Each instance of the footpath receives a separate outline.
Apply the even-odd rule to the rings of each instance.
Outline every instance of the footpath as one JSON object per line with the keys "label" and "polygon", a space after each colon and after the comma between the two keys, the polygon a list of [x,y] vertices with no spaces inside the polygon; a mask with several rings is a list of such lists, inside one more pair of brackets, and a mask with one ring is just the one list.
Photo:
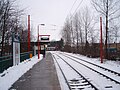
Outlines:
{"label": "footpath", "polygon": [[34,65],[32,69],[31,69],[20,78],[19,79],[19,80],[15,82],[9,90],[61,90],[59,83],[57,74],[54,63],[53,59],[51,55],[51,53],[47,53],[45,58],[44,58],[39,62],[35,65]]}

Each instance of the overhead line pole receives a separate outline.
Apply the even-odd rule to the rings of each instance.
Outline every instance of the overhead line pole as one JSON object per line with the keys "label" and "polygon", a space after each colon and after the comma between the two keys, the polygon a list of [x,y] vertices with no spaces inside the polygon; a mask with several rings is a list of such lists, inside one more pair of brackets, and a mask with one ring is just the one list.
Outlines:
{"label": "overhead line pole", "polygon": [[102,43],[103,45],[102,38],[102,17],[100,17],[100,55],[101,63],[103,63],[103,46]]}
{"label": "overhead line pole", "polygon": [[30,50],[30,15],[28,15],[28,53]]}

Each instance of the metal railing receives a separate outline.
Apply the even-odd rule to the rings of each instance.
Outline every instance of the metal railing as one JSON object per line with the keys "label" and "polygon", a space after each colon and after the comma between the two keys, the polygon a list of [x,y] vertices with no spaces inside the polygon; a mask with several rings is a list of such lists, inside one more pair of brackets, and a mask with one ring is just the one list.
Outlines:
{"label": "metal railing", "polygon": [[[10,56],[6,56],[0,57],[0,73],[1,73],[5,70],[12,66],[13,66],[13,55],[8,55]],[[20,53],[20,62],[21,62],[25,60],[30,58],[30,54],[34,55],[34,53],[35,52],[32,51],[28,52]]]}
{"label": "metal railing", "polygon": [[8,68],[12,66],[13,66],[13,59],[12,55],[8,55],[10,56],[6,56],[0,57],[0,73],[1,73]]}
{"label": "metal railing", "polygon": [[30,58],[30,54],[34,55],[34,52],[32,51],[28,52],[25,52],[20,54],[20,62],[24,61],[25,60]]}

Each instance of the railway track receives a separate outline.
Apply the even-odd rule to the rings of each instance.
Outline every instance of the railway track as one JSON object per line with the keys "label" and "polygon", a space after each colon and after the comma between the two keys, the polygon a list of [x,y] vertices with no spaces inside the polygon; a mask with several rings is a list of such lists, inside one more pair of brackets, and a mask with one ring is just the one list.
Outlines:
{"label": "railway track", "polygon": [[[106,80],[113,83],[114,81],[114,85],[115,83],[118,87],[120,84],[120,76],[119,78],[120,74],[116,72],[101,66],[95,64],[87,61],[74,56],[73,56],[66,54],[60,53],[60,55],[57,55],[56,53],[56,55],[69,65],[74,68],[68,61],[64,60],[61,56],[62,55],[67,58],[68,58],[73,61],[76,62],[76,63],[81,65],[87,68],[93,72],[97,73],[97,75],[98,73],[100,77],[101,75],[104,79],[108,79]],[[104,88],[104,89],[113,88],[115,87],[111,85],[113,84],[110,85],[106,85]],[[94,69],[97,67],[98,70]],[[93,86],[95,86],[94,84]]]}
{"label": "railway track", "polygon": [[59,54],[66,55],[67,55],[68,58],[68,56],[78,59],[87,63],[95,66],[105,70],[116,75],[120,76],[120,72],[117,72],[113,70],[106,68],[96,64],[90,62],[80,58],[67,54],[63,54],[61,53]]}
{"label": "railway track", "polygon": [[[74,56],[73,56],[66,54],[68,55],[61,54],[73,60],[78,63],[83,65],[88,68],[94,71],[107,78],[111,80],[112,81],[113,81],[118,84],[120,84],[120,73],[114,71],[101,66],[95,64],[82,59],[78,58]],[[70,57],[73,57],[80,60],[83,61],[81,62],[80,62]],[[91,67],[93,66],[89,67],[91,65],[95,66],[93,68]],[[101,70],[98,69],[102,69],[102,73]],[[90,64],[89,66],[86,65]],[[86,62],[84,63],[83,63],[82,62]],[[107,76],[106,74],[107,72]],[[86,64],[85,63],[88,63]],[[97,67],[97,68],[96,69],[96,67]]]}
{"label": "railway track", "polygon": [[[73,66],[68,63],[61,57],[57,55],[58,58],[56,58],[53,54],[53,57],[57,64],[66,82],[69,89],[70,90],[80,90],[85,89],[89,90],[87,89],[92,90],[99,90],[96,86],[91,83],[91,81],[87,80],[89,79],[85,77],[73,67]],[[67,77],[67,76],[64,71],[61,67],[61,65],[60,65],[58,60],[56,59],[60,58],[63,62],[69,66],[68,69],[69,67],[70,71],[75,72],[73,73],[78,75],[76,79],[74,76],[71,78],[71,79]]]}

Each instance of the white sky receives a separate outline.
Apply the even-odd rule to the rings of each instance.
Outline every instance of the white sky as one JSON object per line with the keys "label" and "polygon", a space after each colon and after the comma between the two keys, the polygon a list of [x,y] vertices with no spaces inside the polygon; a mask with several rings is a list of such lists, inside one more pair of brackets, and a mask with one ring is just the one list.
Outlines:
{"label": "white sky", "polygon": [[[73,13],[78,6],[78,5],[82,0],[77,0],[75,5],[74,6],[72,10],[71,9],[71,8],[73,4],[76,1],[74,0],[18,0],[19,2],[19,6],[22,8],[26,8],[26,14],[27,14],[31,15],[31,24],[33,25],[34,29],[34,35],[38,36],[37,35],[37,25],[39,24],[43,24],[41,23],[47,24],[43,27],[45,28],[41,28],[40,33],[43,34],[50,34],[51,40],[59,40],[61,38],[60,31],[62,27],[64,24],[66,18],[68,14]],[[81,8],[87,4],[88,4],[90,0],[83,0],[82,4],[81,4],[79,8]],[[56,25],[57,26],[52,26],[52,25]],[[55,29],[57,30],[52,30]],[[70,11],[71,10],[71,13]],[[27,15],[26,16],[27,18]]]}

